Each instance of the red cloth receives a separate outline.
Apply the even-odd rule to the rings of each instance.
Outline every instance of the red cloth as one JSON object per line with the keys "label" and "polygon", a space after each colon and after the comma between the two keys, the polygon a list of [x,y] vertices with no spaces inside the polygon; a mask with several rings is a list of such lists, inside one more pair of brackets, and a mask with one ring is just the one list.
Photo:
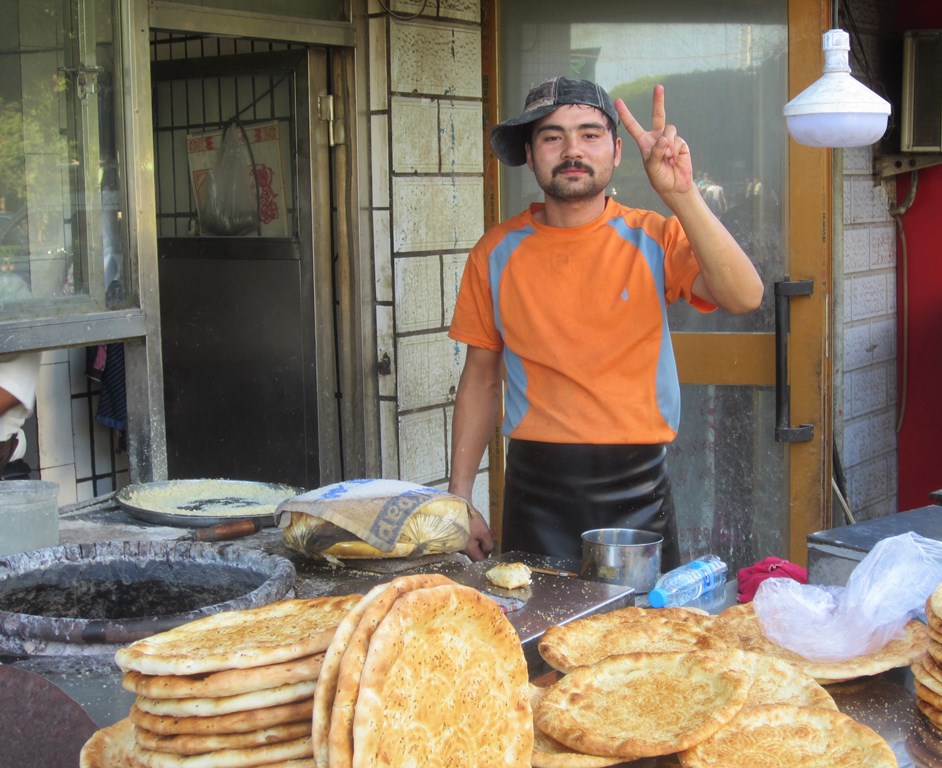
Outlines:
{"label": "red cloth", "polygon": [[768,557],[750,566],[738,570],[738,602],[751,602],[759,586],[765,579],[774,577],[791,578],[802,584],[807,584],[807,569],[783,559],[775,557]]}

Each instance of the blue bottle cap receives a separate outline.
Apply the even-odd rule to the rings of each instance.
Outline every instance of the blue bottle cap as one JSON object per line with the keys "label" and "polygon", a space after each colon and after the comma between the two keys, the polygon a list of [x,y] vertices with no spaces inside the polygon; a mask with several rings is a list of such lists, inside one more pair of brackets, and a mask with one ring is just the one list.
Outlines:
{"label": "blue bottle cap", "polygon": [[648,601],[651,607],[656,608],[662,608],[668,603],[668,595],[664,590],[658,589],[653,589],[648,595]]}

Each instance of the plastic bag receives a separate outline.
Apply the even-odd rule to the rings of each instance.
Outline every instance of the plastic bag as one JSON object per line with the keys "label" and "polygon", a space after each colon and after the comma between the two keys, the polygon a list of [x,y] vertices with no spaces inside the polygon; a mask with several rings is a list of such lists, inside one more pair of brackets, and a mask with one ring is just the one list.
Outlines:
{"label": "plastic bag", "polygon": [[838,661],[877,651],[896,635],[908,620],[923,613],[927,599],[942,581],[942,543],[910,532],[879,541],[855,568],[844,587],[801,584],[790,579],[768,579],[761,584],[752,602],[766,638],[813,661]]}
{"label": "plastic bag", "polygon": [[232,236],[247,234],[259,225],[259,203],[254,160],[244,128],[238,121],[231,121],[225,128],[221,144],[221,156],[216,166],[207,171],[199,187],[200,204],[199,213],[200,223],[203,229],[213,234]]}

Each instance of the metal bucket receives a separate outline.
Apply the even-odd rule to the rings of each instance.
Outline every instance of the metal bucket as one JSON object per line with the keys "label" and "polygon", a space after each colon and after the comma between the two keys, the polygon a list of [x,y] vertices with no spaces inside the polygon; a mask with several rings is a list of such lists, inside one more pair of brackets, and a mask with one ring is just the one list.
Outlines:
{"label": "metal bucket", "polygon": [[647,531],[623,528],[609,528],[586,531],[582,535],[582,556],[580,576],[584,579],[623,586],[632,587],[637,594],[646,594],[652,589],[660,573],[663,536]]}

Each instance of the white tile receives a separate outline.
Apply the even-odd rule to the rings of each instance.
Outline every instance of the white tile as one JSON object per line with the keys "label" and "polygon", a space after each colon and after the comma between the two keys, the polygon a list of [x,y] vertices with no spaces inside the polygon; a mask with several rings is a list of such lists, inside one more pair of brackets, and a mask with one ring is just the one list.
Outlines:
{"label": "white tile", "polygon": [[373,247],[375,296],[377,301],[392,302],[394,297],[393,292],[390,215],[388,210],[374,210],[373,215]]}
{"label": "white tile", "polygon": [[408,410],[442,404],[453,400],[461,370],[463,355],[462,345],[449,339],[445,333],[416,335],[399,339],[397,347],[397,366],[399,382],[398,396],[401,410]]}
{"label": "white tile", "polygon": [[386,478],[400,479],[398,442],[399,438],[397,406],[395,402],[386,400],[380,403],[380,429],[382,476]]}
{"label": "white tile", "polygon": [[392,145],[392,170],[396,173],[437,173],[441,167],[439,151],[439,115],[437,101],[432,99],[393,96],[390,101],[390,125],[393,138]]}
{"label": "white tile", "polygon": [[426,256],[404,257],[395,259],[395,311],[396,333],[403,333],[442,328],[441,270],[439,256]]}
{"label": "white tile", "polygon": [[370,89],[369,96],[370,110],[378,111],[387,109],[388,88],[387,71],[388,64],[387,47],[387,26],[386,15],[369,19],[369,79]]}
{"label": "white tile", "polygon": [[40,466],[43,468],[74,463],[72,444],[72,408],[68,364],[63,363],[41,366],[37,387],[37,401],[43,404],[42,412],[37,409]]}
{"label": "white tile", "polygon": [[446,173],[482,173],[484,152],[483,145],[483,111],[480,103],[460,102],[450,102],[442,101],[440,105],[440,153],[442,166],[441,170]]}
{"label": "white tile", "polygon": [[389,177],[388,119],[384,113],[371,116],[371,178],[374,208],[384,208],[390,206]]}
{"label": "white tile", "polygon": [[443,18],[452,18],[474,22],[480,22],[482,13],[480,0],[439,0],[439,16]]}
{"label": "white tile", "polygon": [[483,232],[483,181],[479,178],[398,177],[393,180],[393,254],[413,251],[462,250],[471,249]]}
{"label": "white tile", "polygon": [[56,482],[59,486],[59,491],[58,502],[60,507],[77,502],[76,476],[74,465],[70,464],[63,464],[63,465],[44,467],[41,470],[41,479]]}
{"label": "white tile", "polygon": [[91,447],[90,443],[88,401],[85,397],[72,401],[72,426],[73,460],[77,477],[89,477],[92,472]]}
{"label": "white tile", "polygon": [[394,92],[461,97],[480,98],[482,94],[481,55],[481,37],[479,29],[459,27],[433,22],[392,20],[390,24],[390,90]]}
{"label": "white tile", "polygon": [[399,429],[401,479],[422,484],[440,480],[446,476],[444,417],[441,409],[400,416]]}
{"label": "white tile", "polygon": [[396,397],[397,374],[395,337],[394,330],[393,307],[383,305],[376,308],[377,339],[376,350],[377,364],[382,365],[388,362],[389,373],[378,373],[378,392],[381,397]]}
{"label": "white tile", "polygon": [[464,253],[445,254],[442,259],[443,294],[442,298],[444,314],[444,325],[449,328],[453,318],[454,308],[468,255]]}

